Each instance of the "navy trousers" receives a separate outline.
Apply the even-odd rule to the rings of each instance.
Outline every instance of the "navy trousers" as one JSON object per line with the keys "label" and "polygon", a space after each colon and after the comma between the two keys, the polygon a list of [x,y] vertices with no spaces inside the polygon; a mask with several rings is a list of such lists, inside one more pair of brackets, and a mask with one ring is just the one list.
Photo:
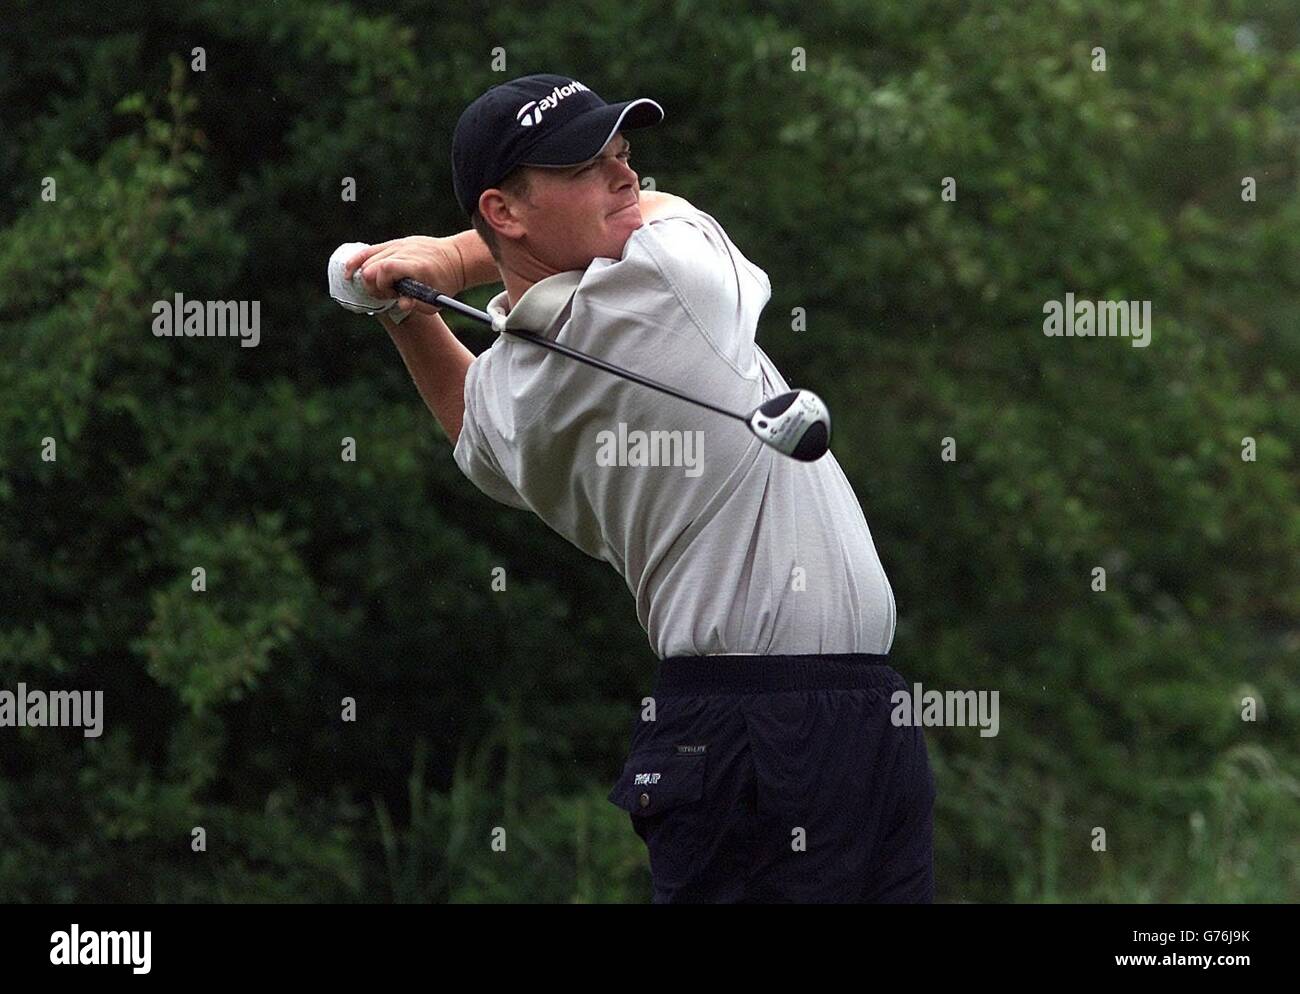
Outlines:
{"label": "navy trousers", "polygon": [[652,700],[635,722],[627,762],[608,799],[625,811],[649,851],[654,903],[726,902],[731,903],[928,903],[933,900],[932,817],[935,789],[922,729],[892,724],[890,694],[911,689],[880,655],[829,655],[676,657],[661,661]]}

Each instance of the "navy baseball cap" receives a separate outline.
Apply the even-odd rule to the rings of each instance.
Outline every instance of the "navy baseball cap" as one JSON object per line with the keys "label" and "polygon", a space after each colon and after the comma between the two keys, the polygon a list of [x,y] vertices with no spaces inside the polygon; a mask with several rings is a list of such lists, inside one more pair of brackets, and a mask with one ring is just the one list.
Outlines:
{"label": "navy baseball cap", "polygon": [[518,166],[570,166],[596,157],[617,131],[648,127],[663,121],[664,110],[657,102],[644,98],[609,105],[585,85],[571,78],[552,74],[532,74],[490,88],[467,107],[458,120],[452,142],[453,185],[459,205],[471,216],[483,191],[496,185]]}

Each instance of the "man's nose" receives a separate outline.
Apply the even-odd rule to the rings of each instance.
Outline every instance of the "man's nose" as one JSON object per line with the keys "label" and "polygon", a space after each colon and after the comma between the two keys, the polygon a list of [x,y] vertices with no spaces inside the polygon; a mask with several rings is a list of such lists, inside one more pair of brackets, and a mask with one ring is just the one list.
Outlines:
{"label": "man's nose", "polygon": [[630,184],[637,187],[639,181],[639,177],[635,170],[626,162],[620,159],[616,158],[612,161],[615,163],[615,175],[616,189],[620,189],[624,186]]}

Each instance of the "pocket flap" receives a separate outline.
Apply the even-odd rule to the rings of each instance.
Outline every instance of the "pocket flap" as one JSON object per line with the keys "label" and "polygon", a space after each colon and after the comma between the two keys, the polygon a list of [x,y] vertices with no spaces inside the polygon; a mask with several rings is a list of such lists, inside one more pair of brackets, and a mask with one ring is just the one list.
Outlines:
{"label": "pocket flap", "polygon": [[661,750],[637,752],[628,759],[622,775],[608,795],[608,800],[635,817],[656,815],[680,805],[700,800],[703,795],[705,754],[682,754]]}

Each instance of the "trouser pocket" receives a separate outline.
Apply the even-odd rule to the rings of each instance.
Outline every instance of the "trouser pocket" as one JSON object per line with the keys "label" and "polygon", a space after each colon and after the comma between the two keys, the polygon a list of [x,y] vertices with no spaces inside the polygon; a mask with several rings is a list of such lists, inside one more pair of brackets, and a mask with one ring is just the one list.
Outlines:
{"label": "trouser pocket", "polygon": [[703,802],[706,752],[684,754],[672,748],[652,747],[634,751],[628,758],[622,774],[608,795],[609,800],[629,814],[635,831],[647,846],[653,879],[657,888],[669,889],[684,883],[692,872],[700,854],[702,836],[708,825]]}

